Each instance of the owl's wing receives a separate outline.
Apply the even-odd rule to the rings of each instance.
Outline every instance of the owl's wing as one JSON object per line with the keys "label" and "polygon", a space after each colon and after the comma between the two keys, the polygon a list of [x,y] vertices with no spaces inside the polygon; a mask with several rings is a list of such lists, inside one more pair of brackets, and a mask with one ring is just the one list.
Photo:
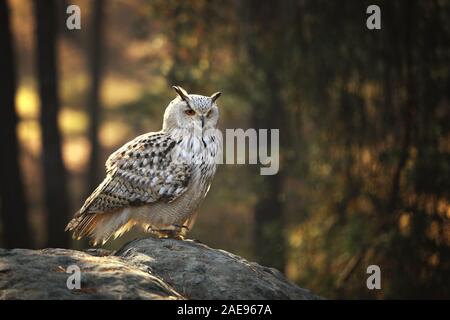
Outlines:
{"label": "owl's wing", "polygon": [[178,142],[173,139],[165,133],[151,133],[140,136],[126,144],[111,155],[106,162],[107,177],[88,198],[78,214],[110,212],[114,210],[129,206],[138,206],[161,201],[169,202],[174,200],[186,191],[191,177],[191,164],[180,162],[172,160],[172,150]]}

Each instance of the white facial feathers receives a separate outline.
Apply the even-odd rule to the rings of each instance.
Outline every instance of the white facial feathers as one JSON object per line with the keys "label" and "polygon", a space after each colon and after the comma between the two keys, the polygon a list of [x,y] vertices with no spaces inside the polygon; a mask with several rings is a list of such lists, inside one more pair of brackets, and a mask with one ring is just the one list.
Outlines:
{"label": "white facial feathers", "polygon": [[187,91],[179,86],[173,86],[174,90],[177,92],[178,97],[172,101],[166,109],[164,117],[163,130],[181,129],[198,131],[202,132],[206,129],[212,129],[216,128],[219,115],[219,111],[216,102],[222,93],[217,92],[210,96],[206,96],[194,94],[188,94]]}

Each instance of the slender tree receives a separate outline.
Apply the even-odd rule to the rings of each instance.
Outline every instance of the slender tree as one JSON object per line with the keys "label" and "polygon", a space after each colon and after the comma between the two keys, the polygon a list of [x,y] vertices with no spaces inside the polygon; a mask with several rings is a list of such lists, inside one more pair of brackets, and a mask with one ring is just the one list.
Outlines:
{"label": "slender tree", "polygon": [[91,21],[90,23],[91,27],[89,53],[88,59],[91,77],[91,84],[88,105],[90,119],[89,134],[89,138],[91,146],[90,159],[89,163],[87,192],[90,193],[97,186],[100,181],[99,170],[99,156],[100,146],[98,137],[99,123],[99,119],[101,107],[100,98],[100,93],[102,66],[102,49],[103,45],[102,41],[103,11],[103,0],[97,0],[92,3],[93,8]]}
{"label": "slender tree", "polygon": [[27,207],[22,179],[22,175],[19,162],[19,145],[16,130],[18,119],[15,108],[15,95],[16,87],[15,64],[12,35],[10,25],[9,9],[6,1],[0,1],[0,101],[0,105],[2,109],[2,114],[0,120],[2,147],[3,152],[0,158],[0,175],[1,217],[2,221],[4,246],[8,248],[19,247],[30,247],[30,232],[27,217]]}
{"label": "slender tree", "polygon": [[68,235],[63,231],[68,219],[69,209],[66,172],[62,158],[61,135],[58,126],[58,116],[60,107],[58,93],[57,50],[57,25],[55,1],[51,0],[44,1],[35,0],[34,5],[36,20],[37,62],[41,110],[40,115],[40,122],[42,134],[42,154],[44,185],[45,203],[47,211],[48,227],[48,246],[55,247],[68,247]]}

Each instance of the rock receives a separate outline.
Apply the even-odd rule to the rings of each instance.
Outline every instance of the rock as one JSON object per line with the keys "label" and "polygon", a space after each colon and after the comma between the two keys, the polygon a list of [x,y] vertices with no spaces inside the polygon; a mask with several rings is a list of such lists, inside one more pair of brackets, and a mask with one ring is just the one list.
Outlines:
{"label": "rock", "polygon": [[[64,249],[46,249],[37,251],[24,249],[18,249],[8,250],[0,249],[0,299],[182,299],[181,295],[171,288],[158,277],[142,269],[129,264],[125,259],[114,256],[96,256],[91,253]],[[66,284],[68,278],[73,273],[65,273],[70,265],[77,265],[81,272],[81,289],[69,290]]]}
{"label": "rock", "polygon": [[185,297],[189,299],[312,299],[317,298],[308,291],[299,287],[285,279],[281,272],[275,269],[264,267],[222,250],[212,249],[205,245],[190,240],[182,241],[167,239],[162,240],[151,238],[134,241],[126,245],[120,250],[116,254],[125,258],[131,263],[137,262],[146,266]]}
{"label": "rock", "polygon": [[[25,249],[0,250],[0,299],[317,299],[318,297],[288,281],[279,271],[256,264],[222,250],[212,249],[205,245],[189,240],[184,241],[169,239],[148,238],[130,242],[117,252],[111,252],[100,249],[81,251],[62,249],[31,250]],[[81,272],[81,288],[69,290],[67,286],[67,282],[72,273],[67,273],[67,268],[72,265],[78,266]]]}

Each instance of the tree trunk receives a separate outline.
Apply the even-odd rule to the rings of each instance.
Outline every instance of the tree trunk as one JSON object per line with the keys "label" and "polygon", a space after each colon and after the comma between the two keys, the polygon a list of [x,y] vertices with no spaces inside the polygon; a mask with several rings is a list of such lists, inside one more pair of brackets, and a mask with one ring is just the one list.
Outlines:
{"label": "tree trunk", "polygon": [[42,136],[42,152],[44,187],[45,203],[47,211],[48,240],[47,247],[67,247],[69,238],[64,229],[68,219],[69,210],[66,173],[62,157],[61,142],[61,135],[58,126],[59,101],[58,92],[57,55],[56,49],[57,41],[57,34],[56,30],[57,24],[56,15],[57,9],[53,0],[44,1],[40,0],[35,0],[34,5],[36,20],[37,62],[41,110],[40,121]]}
{"label": "tree trunk", "polygon": [[[260,81],[260,90],[265,93],[264,98],[255,102],[252,111],[252,127],[256,129],[281,129],[284,107],[281,95],[282,84],[277,72],[278,60],[273,39],[265,37],[265,31],[255,26],[264,26],[270,29],[279,27],[282,23],[282,13],[281,6],[267,6],[258,1],[252,1],[245,4],[243,10],[246,36],[246,41],[245,45],[250,69],[255,72],[255,77],[260,72],[264,73],[263,78],[255,81]],[[259,194],[254,210],[254,223],[253,246],[256,257],[259,263],[273,267],[284,272],[286,261],[286,245],[284,236],[283,205],[281,197],[283,190],[283,176],[281,171],[272,176],[258,176],[255,180],[255,188]],[[281,130],[281,142],[285,133]],[[260,175],[259,171],[254,174]],[[269,141],[269,149],[271,141]]]}
{"label": "tree trunk", "polygon": [[89,133],[89,137],[91,148],[87,184],[87,193],[90,194],[100,182],[100,165],[99,161],[100,147],[98,136],[99,125],[100,103],[100,92],[102,65],[102,37],[103,15],[103,0],[98,0],[93,2],[93,11],[90,25],[92,31],[90,39],[89,54],[89,64],[91,76],[91,85],[88,106],[90,120]]}
{"label": "tree trunk", "polygon": [[27,206],[19,160],[19,144],[16,132],[16,128],[18,120],[15,108],[15,94],[16,88],[15,65],[12,38],[12,33],[10,28],[9,9],[6,1],[0,1],[0,101],[0,105],[2,109],[2,115],[0,121],[2,145],[2,154],[0,158],[0,181],[1,213],[4,247],[11,248],[17,247],[24,248],[30,247],[30,232],[27,217]]}
{"label": "tree trunk", "polygon": [[[283,205],[281,197],[283,190],[283,176],[281,170],[274,175],[264,176],[258,176],[256,183],[256,190],[258,190],[258,199],[254,209],[254,250],[259,263],[273,267],[284,272],[286,261],[286,246],[284,236]],[[277,129],[281,128],[283,104],[280,94],[280,84],[274,73],[269,72],[266,83],[267,87],[267,105],[253,108],[253,127],[257,129]],[[273,141],[268,141],[268,150],[270,150],[270,145]],[[259,174],[259,168],[256,174]]]}

